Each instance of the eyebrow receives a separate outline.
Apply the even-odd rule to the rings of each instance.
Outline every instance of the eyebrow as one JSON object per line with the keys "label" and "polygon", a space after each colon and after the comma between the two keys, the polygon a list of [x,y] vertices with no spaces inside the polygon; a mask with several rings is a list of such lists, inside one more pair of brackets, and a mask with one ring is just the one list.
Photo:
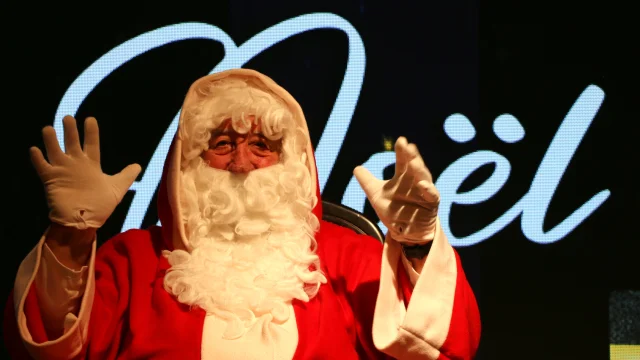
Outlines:
{"label": "eyebrow", "polygon": [[[273,148],[272,151],[279,152],[281,151],[282,141],[282,139],[276,140],[271,140],[265,136],[264,135],[264,134],[260,132],[258,133],[252,133],[250,134],[257,135],[258,135],[261,140],[273,144]],[[227,129],[223,130],[216,130],[212,131],[211,137],[209,141],[209,142],[213,141],[215,137],[219,136],[224,135],[228,136],[232,131],[228,130],[230,129]]]}
{"label": "eyebrow", "polygon": [[[214,130],[211,134],[211,138],[208,140],[211,141],[216,137],[219,136],[229,136],[229,135],[232,131],[228,130],[230,129],[226,129],[224,130]],[[264,134],[260,132],[258,133],[250,133],[253,135],[257,135],[260,139],[260,140],[268,142],[278,142],[278,140],[272,140],[265,136],[264,135]]]}
{"label": "eyebrow", "polygon": [[[216,136],[225,135],[229,136],[228,135],[232,132],[230,130],[226,129],[224,130],[214,130],[211,135],[212,138]],[[251,135],[256,135],[263,139],[268,140],[269,140],[264,134],[260,132],[258,133],[253,133],[252,131]]]}

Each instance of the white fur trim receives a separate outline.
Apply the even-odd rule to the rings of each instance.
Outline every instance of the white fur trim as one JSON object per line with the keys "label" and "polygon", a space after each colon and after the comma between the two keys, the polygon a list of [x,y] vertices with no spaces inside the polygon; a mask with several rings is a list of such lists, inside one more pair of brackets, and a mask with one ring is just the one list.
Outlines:
{"label": "white fur trim", "polygon": [[292,303],[287,303],[287,309],[290,313],[286,322],[280,324],[272,321],[271,315],[264,315],[259,318],[250,330],[239,339],[225,340],[223,335],[227,323],[214,314],[210,314],[205,317],[202,340],[202,359],[233,360],[237,359],[250,360],[269,359],[274,360],[293,359],[298,343],[298,333],[296,319]]}

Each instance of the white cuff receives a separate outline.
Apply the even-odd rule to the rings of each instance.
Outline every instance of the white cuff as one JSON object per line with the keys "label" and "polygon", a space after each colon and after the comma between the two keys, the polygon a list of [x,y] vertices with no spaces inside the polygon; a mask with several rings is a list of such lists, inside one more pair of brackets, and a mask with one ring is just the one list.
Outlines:
{"label": "white cuff", "polygon": [[[403,295],[398,283],[398,261],[403,258],[401,245],[395,241],[388,241],[384,243],[380,283],[373,322],[373,340],[377,349],[397,359],[437,359],[440,354],[440,349],[447,337],[452,314],[457,275],[457,265],[454,251],[440,227],[439,219],[437,219],[437,229],[431,250],[426,258],[424,266],[414,286],[409,304],[405,309]],[[408,271],[410,278],[412,272]]]}
{"label": "white cuff", "polygon": [[80,301],[85,290],[88,271],[88,266],[84,266],[78,271],[70,269],[59,262],[55,255],[45,242],[42,251],[41,265],[37,271],[35,280],[38,300],[44,324],[46,329],[52,330],[56,333],[66,333],[77,317]]}
{"label": "white cuff", "polygon": [[[47,230],[33,250],[25,257],[18,270],[14,286],[14,307],[19,334],[29,354],[35,359],[72,359],[82,350],[83,344],[87,341],[89,319],[92,308],[95,290],[95,261],[97,245],[94,239],[88,268],[76,272],[63,266],[52,256],[45,254],[50,250],[45,245]],[[24,311],[25,301],[34,281],[38,281],[36,286],[45,286],[38,290],[37,297],[44,296],[46,299],[38,299],[43,322],[46,326],[47,317],[53,314],[43,305],[58,298],[66,298],[66,304],[58,305],[48,305],[60,312],[55,314],[60,315],[64,312],[61,323],[65,333],[58,338],[40,343],[34,341],[27,325],[26,315]],[[51,282],[58,276],[62,276],[65,285],[53,290],[55,283]],[[74,306],[77,315],[65,311]],[[84,296],[79,292],[78,287],[84,288]]]}

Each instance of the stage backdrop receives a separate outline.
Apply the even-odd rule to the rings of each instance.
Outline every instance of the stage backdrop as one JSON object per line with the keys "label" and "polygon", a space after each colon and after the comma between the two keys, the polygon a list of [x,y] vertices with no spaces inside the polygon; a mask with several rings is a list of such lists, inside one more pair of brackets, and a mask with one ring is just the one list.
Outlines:
{"label": "stage backdrop", "polygon": [[[30,4],[3,5],[5,35],[3,91],[4,205],[1,236],[5,246],[2,296],[8,296],[19,261],[30,251],[48,224],[44,191],[28,159],[29,146],[42,146],[40,129],[53,124],[62,140],[62,117],[70,113],[80,120],[94,115],[100,124],[103,171],[112,175],[134,161],[144,169],[106,225],[98,231],[100,244],[118,232],[158,223],[155,200],[163,163],[176,128],[180,107],[189,85],[202,75],[231,68],[252,68],[269,75],[298,99],[307,117],[317,158],[322,198],[350,206],[378,221],[351,172],[362,163],[378,177],[391,178],[395,159],[391,146],[400,135],[416,143],[442,194],[440,217],[449,241],[459,252],[481,309],[483,332],[478,359],[608,359],[610,344],[638,345],[638,277],[637,192],[633,175],[638,157],[635,123],[638,119],[637,56],[633,61],[635,42],[620,48],[612,44],[615,39],[634,39],[619,19],[611,26],[605,9],[550,13],[543,9],[509,9],[497,3],[427,1],[417,5],[368,1],[296,3],[234,0],[229,2],[169,3],[136,8],[97,3],[91,10],[60,6],[35,11]],[[616,346],[611,356],[631,348]]]}

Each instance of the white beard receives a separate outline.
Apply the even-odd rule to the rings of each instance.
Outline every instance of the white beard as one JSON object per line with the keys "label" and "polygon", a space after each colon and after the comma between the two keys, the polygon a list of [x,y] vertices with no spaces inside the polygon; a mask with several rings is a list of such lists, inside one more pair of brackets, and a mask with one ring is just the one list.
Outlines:
{"label": "white beard", "polygon": [[311,187],[309,172],[302,163],[290,161],[286,165],[280,164],[242,174],[236,174],[208,167],[200,158],[196,158],[183,172],[181,180],[181,210],[190,247],[189,252],[181,250],[165,253],[171,266],[164,279],[165,289],[184,304],[196,306],[227,321],[224,337],[230,339],[241,337],[262,316],[271,314],[275,323],[283,323],[291,316],[288,305],[292,299],[307,301],[317,293],[321,284],[327,281],[320,269],[319,259],[315,252],[314,234],[319,222],[311,211],[315,201],[315,192]]}

